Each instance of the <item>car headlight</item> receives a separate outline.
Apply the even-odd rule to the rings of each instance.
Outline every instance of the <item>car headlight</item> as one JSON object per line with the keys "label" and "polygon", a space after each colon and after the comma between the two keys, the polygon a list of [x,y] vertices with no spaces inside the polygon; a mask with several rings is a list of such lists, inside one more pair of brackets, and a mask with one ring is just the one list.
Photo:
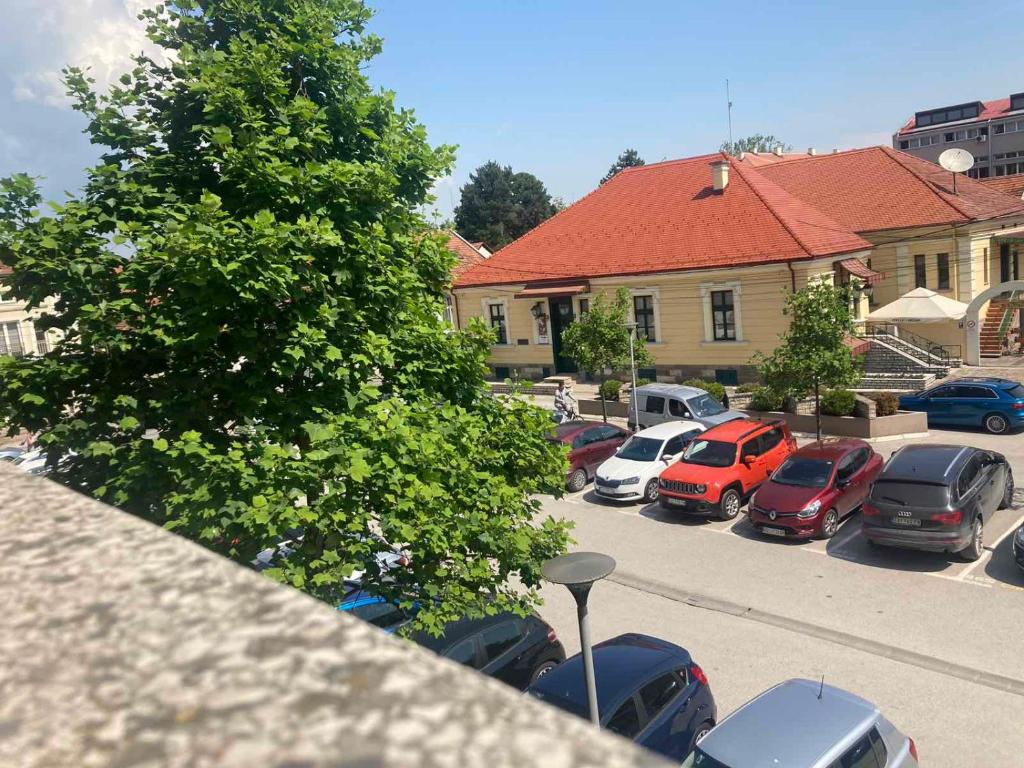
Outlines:
{"label": "car headlight", "polygon": [[1024,547],[1024,526],[1023,526],[1017,530],[1015,534],[1015,539],[1020,546]]}
{"label": "car headlight", "polygon": [[696,484],[695,487],[696,492],[702,494],[706,492],[707,488],[707,486],[702,484]]}
{"label": "car headlight", "polygon": [[639,483],[640,479],[639,476],[632,476],[634,477],[627,478],[621,481],[620,485],[630,485]]}
{"label": "car headlight", "polygon": [[818,513],[821,507],[821,500],[815,500],[803,508],[797,515],[799,518],[807,518],[812,517]]}

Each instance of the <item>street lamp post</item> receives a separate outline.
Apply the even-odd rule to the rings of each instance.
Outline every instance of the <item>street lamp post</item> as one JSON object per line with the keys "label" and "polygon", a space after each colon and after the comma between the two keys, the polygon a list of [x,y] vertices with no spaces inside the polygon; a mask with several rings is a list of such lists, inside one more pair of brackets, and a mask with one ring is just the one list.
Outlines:
{"label": "street lamp post", "polygon": [[626,323],[629,330],[629,344],[631,375],[631,383],[630,400],[633,405],[634,415],[634,425],[639,426],[638,407],[635,394],[636,388],[636,370],[634,354],[634,339],[637,327],[637,322]]}
{"label": "street lamp post", "polygon": [[607,555],[591,552],[577,552],[560,556],[547,561],[542,566],[542,575],[545,580],[566,586],[576,601],[579,627],[581,648],[590,719],[596,727],[600,722],[594,673],[592,652],[589,634],[587,600],[593,584],[611,574],[616,566],[615,560]]}

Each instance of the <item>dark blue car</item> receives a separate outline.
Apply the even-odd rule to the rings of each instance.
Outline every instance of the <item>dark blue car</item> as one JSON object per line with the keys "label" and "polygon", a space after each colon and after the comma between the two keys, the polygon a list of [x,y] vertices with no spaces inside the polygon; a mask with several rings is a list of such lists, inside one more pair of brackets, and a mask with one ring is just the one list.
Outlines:
{"label": "dark blue car", "polygon": [[1011,379],[987,378],[964,378],[948,381],[923,391],[900,397],[900,409],[926,412],[929,424],[957,426],[983,427],[991,433],[1001,434],[1024,426],[1024,385]]}
{"label": "dark blue car", "polygon": [[[639,745],[678,761],[686,757],[696,744],[715,724],[717,715],[716,706],[705,675],[686,650],[669,642],[639,634],[625,634],[596,645],[593,649],[594,666],[601,726],[632,740]],[[583,718],[588,718],[587,696],[581,655],[577,654],[548,672],[531,685],[528,692],[541,700]]]}

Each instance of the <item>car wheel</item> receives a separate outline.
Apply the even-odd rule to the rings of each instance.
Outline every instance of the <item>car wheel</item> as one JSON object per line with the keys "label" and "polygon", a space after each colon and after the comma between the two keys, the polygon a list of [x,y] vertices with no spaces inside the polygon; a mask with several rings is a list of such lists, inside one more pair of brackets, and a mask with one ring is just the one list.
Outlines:
{"label": "car wheel", "polygon": [[584,469],[581,468],[574,471],[570,476],[567,485],[568,490],[573,493],[581,491],[585,487],[587,480],[587,475]]}
{"label": "car wheel", "polygon": [[645,487],[643,501],[646,503],[652,503],[658,500],[658,479],[656,478],[649,481]]}
{"label": "car wheel", "polygon": [[705,721],[697,727],[691,740],[689,751],[692,752],[699,742],[713,729],[714,725],[711,721]]}
{"label": "car wheel", "polygon": [[984,551],[983,528],[983,524],[981,518],[977,518],[972,527],[972,535],[971,540],[967,547],[960,553],[963,558],[968,561],[976,561],[981,557]]}
{"label": "car wheel", "polygon": [[821,529],[818,538],[823,539],[830,539],[837,533],[839,526],[839,516],[836,509],[829,509],[822,520]]}
{"label": "car wheel", "polygon": [[1003,434],[1009,429],[1009,422],[1003,415],[994,413],[985,417],[984,424],[985,428],[989,433],[996,434]]}
{"label": "car wheel", "polygon": [[741,504],[741,499],[739,493],[733,489],[728,489],[722,493],[719,504],[719,517],[723,520],[731,520],[735,518],[739,512]]}
{"label": "car wheel", "polygon": [[1009,508],[1012,506],[1015,487],[1012,472],[1007,468],[1007,476],[1004,488],[1004,493],[1000,503],[999,509],[1004,509]]}
{"label": "car wheel", "polygon": [[531,675],[530,682],[531,685],[537,682],[542,677],[557,666],[557,662],[552,660],[547,660],[536,667]]}

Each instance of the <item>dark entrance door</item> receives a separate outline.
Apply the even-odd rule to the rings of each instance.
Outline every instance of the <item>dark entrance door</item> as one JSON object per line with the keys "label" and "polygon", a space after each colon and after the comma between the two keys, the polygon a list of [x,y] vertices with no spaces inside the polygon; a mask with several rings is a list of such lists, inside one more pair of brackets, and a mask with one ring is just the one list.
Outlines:
{"label": "dark entrance door", "polygon": [[561,336],[563,332],[574,320],[573,304],[571,297],[549,298],[549,306],[552,340],[556,373],[573,373],[577,371],[575,362],[562,354]]}
{"label": "dark entrance door", "polygon": [[1006,282],[1012,280],[1018,280],[1020,275],[1019,266],[1019,255],[1017,247],[1008,243],[1000,244],[1000,282]]}

